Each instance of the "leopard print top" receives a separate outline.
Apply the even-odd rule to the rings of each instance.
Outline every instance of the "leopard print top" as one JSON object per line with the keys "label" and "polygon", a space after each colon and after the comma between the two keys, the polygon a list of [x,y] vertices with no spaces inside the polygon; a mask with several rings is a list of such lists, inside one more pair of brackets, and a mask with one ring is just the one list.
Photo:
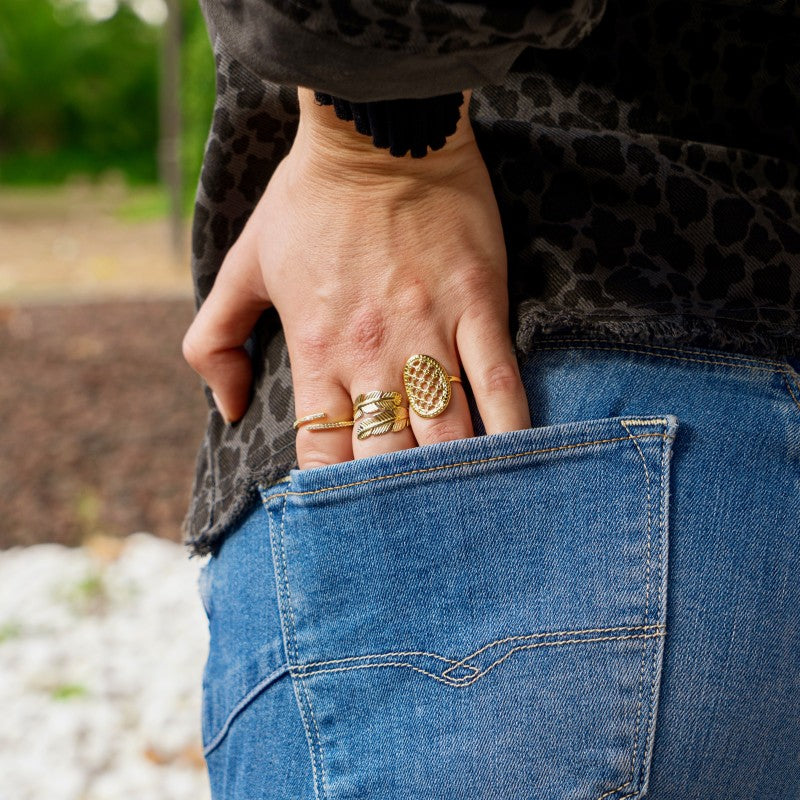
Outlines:
{"label": "leopard print top", "polygon": [[[793,0],[606,0],[540,0],[535,10],[520,3],[443,2],[438,0],[207,0],[204,7],[216,54],[217,100],[197,195],[193,232],[193,271],[198,305],[209,292],[219,267],[293,139],[298,122],[297,84],[358,101],[432,95],[473,88],[469,114],[498,199],[507,244],[512,332],[520,355],[530,350],[540,332],[565,332],[652,343],[704,345],[746,354],[798,356],[800,348],[800,9]],[[192,554],[211,553],[256,498],[258,484],[269,484],[296,466],[291,372],[279,318],[273,309],[263,315],[248,345],[256,370],[253,403],[238,426],[226,426],[209,401],[208,429],[198,456],[195,489],[186,522],[186,542]],[[358,67],[369,53],[368,75]]]}

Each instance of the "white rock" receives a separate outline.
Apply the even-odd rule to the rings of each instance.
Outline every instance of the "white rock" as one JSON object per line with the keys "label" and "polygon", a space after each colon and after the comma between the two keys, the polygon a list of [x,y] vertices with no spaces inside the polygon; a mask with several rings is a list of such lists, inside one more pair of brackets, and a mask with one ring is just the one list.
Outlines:
{"label": "white rock", "polygon": [[0,731],[0,800],[115,800],[138,795],[153,800],[203,800],[210,797],[205,769],[192,767],[180,755],[200,747],[200,698],[202,671],[207,651],[207,624],[197,592],[197,576],[202,560],[187,558],[185,547],[138,532],[127,539],[118,560],[104,564],[86,550],[46,544],[0,552],[0,697],[4,725]]}

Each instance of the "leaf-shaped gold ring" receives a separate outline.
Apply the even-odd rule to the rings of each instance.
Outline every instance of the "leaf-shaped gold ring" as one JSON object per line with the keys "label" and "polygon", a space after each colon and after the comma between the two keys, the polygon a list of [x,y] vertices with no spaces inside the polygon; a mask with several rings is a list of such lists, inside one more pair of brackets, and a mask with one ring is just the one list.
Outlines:
{"label": "leaf-shaped gold ring", "polygon": [[408,409],[403,406],[395,406],[395,407],[379,411],[371,416],[363,418],[356,429],[357,439],[362,440],[371,436],[400,431],[409,426],[409,418]]}
{"label": "leaf-shaped gold ring", "polygon": [[452,396],[451,381],[461,382],[459,376],[450,376],[441,363],[431,356],[422,354],[414,354],[406,361],[403,372],[403,379],[410,406],[418,415],[424,418],[432,418],[442,413],[448,405]]}
{"label": "leaf-shaped gold ring", "polygon": [[372,391],[365,393],[359,394],[353,404],[353,411],[354,419],[358,419],[365,414],[378,412],[384,410],[389,410],[400,406],[402,402],[402,397],[400,393],[395,391]]}

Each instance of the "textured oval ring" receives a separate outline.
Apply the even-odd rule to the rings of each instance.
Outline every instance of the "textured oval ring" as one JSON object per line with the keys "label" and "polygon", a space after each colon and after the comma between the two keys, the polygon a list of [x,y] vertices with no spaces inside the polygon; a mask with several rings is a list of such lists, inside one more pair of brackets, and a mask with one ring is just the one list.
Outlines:
{"label": "textured oval ring", "polygon": [[403,378],[410,406],[418,415],[424,418],[432,418],[439,415],[448,407],[452,394],[451,381],[461,382],[459,376],[450,376],[441,363],[431,356],[422,354],[414,354],[407,359],[403,371]]}

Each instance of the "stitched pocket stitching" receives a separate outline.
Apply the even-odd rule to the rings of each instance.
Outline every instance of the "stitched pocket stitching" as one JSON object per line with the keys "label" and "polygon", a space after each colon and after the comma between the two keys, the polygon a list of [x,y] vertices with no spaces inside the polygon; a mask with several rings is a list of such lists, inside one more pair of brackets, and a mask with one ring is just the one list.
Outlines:
{"label": "stitched pocket stitching", "polygon": [[640,626],[619,627],[613,628],[578,631],[568,631],[551,634],[531,634],[504,638],[488,644],[484,646],[475,652],[443,671],[442,675],[447,675],[447,673],[461,666],[468,667],[473,666],[464,663],[471,660],[479,655],[483,652],[498,644],[516,640],[524,640],[534,638],[541,638],[546,636],[569,635],[574,635],[586,633],[602,632],[606,632],[614,630],[645,630],[658,626],[647,625],[645,619],[645,624]]}
{"label": "stitched pocket stitching", "polygon": [[[377,476],[347,483],[324,487],[312,490],[292,491],[271,494],[265,501],[265,503],[277,498],[285,498],[289,496],[300,496],[313,495],[344,488],[348,488],[388,479],[433,472],[450,468],[517,459],[529,456],[621,441],[627,441],[631,438],[650,438],[655,437],[674,438],[664,433],[641,433],[634,436],[613,437],[521,452],[450,463],[431,467],[420,468]],[[651,424],[666,423],[661,419],[653,419]]]}
{"label": "stitched pocket stitching", "polygon": [[[297,650],[295,622],[290,593],[287,562],[284,545],[286,500],[285,495],[280,514],[281,523],[279,536],[280,542],[279,555],[281,567],[281,587],[280,594],[283,598],[283,604],[289,612],[288,626],[284,618],[284,626],[289,628],[285,637],[290,674],[292,675],[296,698],[310,750],[312,771],[314,778],[315,794],[323,799],[328,796],[321,742],[319,738],[319,731],[305,684],[301,675],[296,675],[291,668],[292,662],[297,660]],[[303,704],[308,706],[315,730],[311,731]],[[317,758],[319,758],[319,775],[317,768]],[[316,755],[319,747],[319,756]]]}
{"label": "stitched pocket stitching", "polygon": [[[636,448],[644,469],[646,492],[647,524],[645,608],[643,625],[647,625],[649,613],[651,566],[651,544],[652,520],[650,486],[651,484],[650,475],[645,457],[641,448],[623,419],[619,422],[625,430]],[[634,745],[631,758],[628,780],[613,789],[607,791],[599,796],[598,800],[603,799],[622,790],[633,782],[641,728],[641,715],[644,690],[644,669],[647,650],[647,642],[643,642],[642,653],[640,664],[638,695],[634,736]]]}
{"label": "stitched pocket stitching", "polygon": [[659,628],[653,633],[647,633],[602,637],[569,639],[552,642],[540,642],[518,646],[513,648],[482,671],[473,676],[469,676],[464,679],[447,679],[408,662],[385,662],[373,664],[363,664],[344,667],[320,669],[306,672],[297,665],[290,668],[293,674],[297,669],[299,673],[312,674],[330,673],[381,667],[406,667],[432,678],[444,684],[458,688],[470,686],[516,652],[520,650],[573,644],[640,639],[648,639],[661,637],[665,636],[665,631]]}
{"label": "stitched pocket stitching", "polygon": [[[517,651],[542,647],[619,640],[664,638],[666,632],[663,624],[648,625],[650,597],[652,531],[651,486],[650,474],[642,451],[636,439],[657,437],[661,438],[662,465],[666,440],[675,438],[665,433],[641,433],[633,435],[625,422],[632,425],[667,424],[665,419],[640,420],[632,419],[620,421],[628,436],[601,439],[463,461],[383,475],[343,484],[302,491],[289,491],[273,494],[263,500],[265,505],[274,498],[283,497],[281,515],[281,556],[283,563],[285,588],[288,593],[287,565],[283,543],[285,515],[287,499],[290,495],[313,495],[336,489],[362,485],[386,479],[436,471],[461,466],[499,461],[620,441],[631,440],[639,453],[642,460],[646,479],[647,531],[647,576],[646,581],[644,626],[621,627],[616,630],[654,630],[646,633],[586,638],[576,638],[515,646],[480,672],[472,665],[467,664],[464,668],[475,670],[474,674],[459,678],[449,678],[434,674],[411,663],[394,661],[323,669],[308,669],[315,665],[361,659],[368,657],[362,656],[305,664],[293,663],[289,665],[289,671],[300,683],[313,720],[316,733],[316,744],[303,714],[306,731],[312,750],[312,766],[317,745],[320,751],[320,770],[322,774],[323,796],[327,790],[319,731],[304,681],[302,676],[318,673],[382,667],[406,667],[451,686],[462,687],[470,686]],[[626,787],[632,782],[641,731],[641,710],[644,692],[643,674],[647,648],[646,640],[643,645],[640,673],[639,698],[637,706],[636,736],[631,764],[631,776],[626,782],[615,789],[601,795],[600,800]],[[549,634],[529,634],[524,636],[507,637],[484,646],[471,655],[448,668],[443,675],[499,642],[540,637]],[[429,655],[447,662],[453,661],[437,654],[408,652],[404,654],[379,654],[384,657],[395,655]],[[651,683],[655,680],[656,657],[659,650],[656,646],[653,650],[652,666],[653,676]],[[290,598],[286,597],[293,625],[294,621]],[[648,716],[648,727],[653,715],[652,703]],[[590,632],[615,629],[586,629]],[[632,792],[619,800],[634,796]],[[664,560],[660,552],[659,565]],[[648,734],[648,747],[652,739]],[[294,643],[296,662],[296,637]],[[665,478],[662,473],[662,487]],[[566,632],[567,635],[580,632]],[[760,371],[780,371],[761,369]]]}
{"label": "stitched pocket stitching", "polygon": [[[661,442],[660,465],[661,473],[659,507],[658,572],[662,576],[665,554],[665,511],[667,484],[667,451],[664,440]],[[655,734],[655,728],[652,723],[656,705],[656,682],[658,675],[658,662],[659,648],[663,646],[663,638],[661,643],[656,643],[653,648],[651,660],[650,701],[646,726],[648,731],[643,757],[642,766],[643,769],[652,750]],[[623,796],[618,800],[628,800],[641,792],[641,787]],[[662,610],[662,593],[659,594],[656,614],[660,617]]]}
{"label": "stitched pocket stitching", "polygon": [[292,665],[298,668],[304,669],[336,663],[373,658],[382,658],[405,656],[426,656],[448,662],[455,666],[461,665],[494,646],[512,641],[561,636],[574,636],[595,633],[607,633],[621,631],[632,631],[660,627],[656,625],[639,625],[637,626],[619,626],[598,628],[552,631],[504,637],[492,641],[458,661],[430,651],[395,651],[372,653]]}
{"label": "stitched pocket stitching", "polygon": [[[790,395],[796,406],[800,409],[800,399],[797,395],[800,394],[800,387],[792,370],[788,368],[781,371],[782,376],[786,387]],[[793,385],[797,390],[798,394],[796,394]]]}
{"label": "stitched pocket stitching", "polygon": [[[646,728],[648,732],[645,745],[642,764],[643,769],[652,750],[655,732],[655,728],[652,724],[655,707],[656,682],[658,674],[658,661],[659,647],[663,645],[663,637],[661,643],[654,644],[651,659],[650,698]],[[660,458],[660,465],[661,473],[659,507],[658,572],[662,575],[665,553],[664,533],[665,519],[666,487],[667,470],[666,469],[667,449],[662,439]],[[640,794],[641,786],[635,790],[622,796],[617,800],[626,800]],[[601,796],[598,800],[624,788],[632,782],[629,781],[616,789]],[[656,613],[660,618],[662,607],[660,593]],[[639,734],[637,729],[637,744]]]}
{"label": "stitched pocket stitching", "polygon": [[[668,451],[663,440],[661,444],[660,463],[661,476],[660,487],[658,537],[658,573],[662,578],[662,586],[658,596],[656,612],[659,618],[663,610],[664,592],[667,587],[663,585],[664,569],[664,563],[666,556],[666,520]],[[659,648],[663,648],[663,641],[654,645],[651,663],[651,700],[647,720],[648,735],[644,753],[644,763],[651,757],[655,734],[655,728],[653,720],[656,709],[657,682],[659,671]],[[620,800],[627,800],[623,796]]]}

